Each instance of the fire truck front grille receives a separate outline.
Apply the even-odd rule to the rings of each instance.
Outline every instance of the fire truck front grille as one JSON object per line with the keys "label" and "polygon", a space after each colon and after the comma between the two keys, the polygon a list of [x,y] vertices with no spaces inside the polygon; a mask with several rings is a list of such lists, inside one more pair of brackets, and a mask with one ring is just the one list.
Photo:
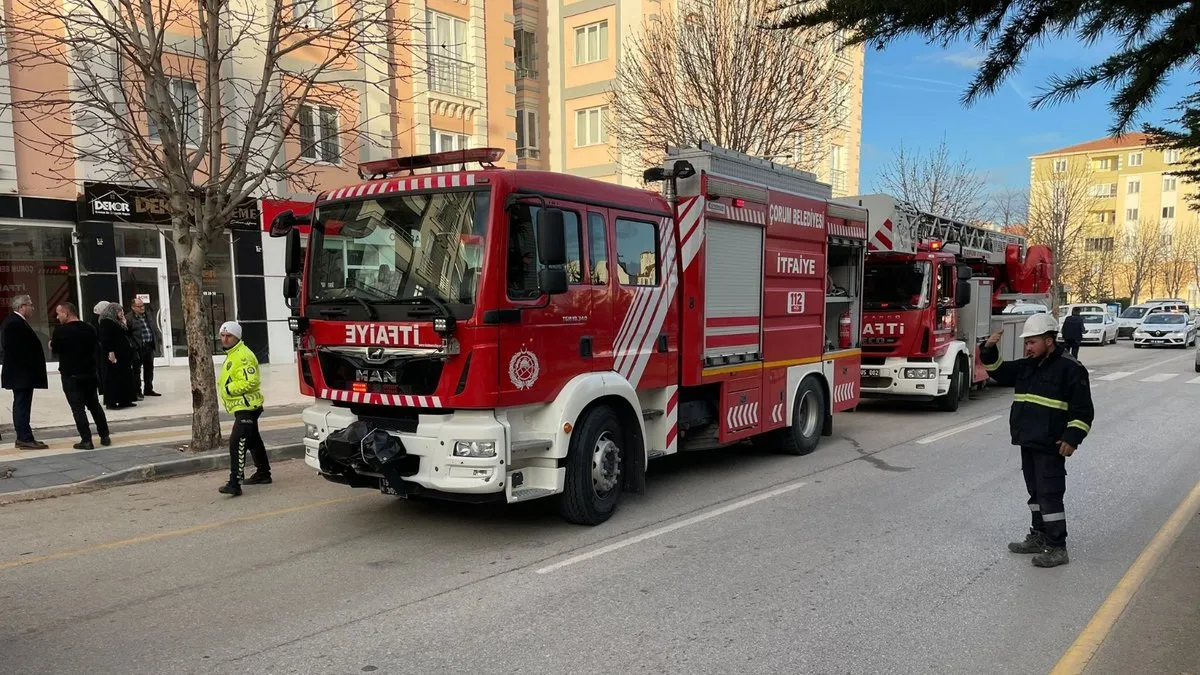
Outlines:
{"label": "fire truck front grille", "polygon": [[319,353],[320,366],[326,385],[333,389],[352,390],[355,384],[366,385],[366,391],[374,393],[423,396],[432,395],[438,386],[444,361],[438,358],[415,356],[398,357],[381,362],[371,362],[345,354],[324,352]]}
{"label": "fire truck front grille", "polygon": [[867,377],[861,379],[860,386],[864,388],[870,388],[874,389],[891,387],[893,380],[891,377]]}

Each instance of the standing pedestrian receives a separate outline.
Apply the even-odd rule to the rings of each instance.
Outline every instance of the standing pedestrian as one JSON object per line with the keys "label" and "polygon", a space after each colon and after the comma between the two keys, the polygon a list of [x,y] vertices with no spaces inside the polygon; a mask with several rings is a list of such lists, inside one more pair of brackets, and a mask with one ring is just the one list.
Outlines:
{"label": "standing pedestrian", "polygon": [[1062,337],[1066,348],[1077,360],[1081,343],[1084,335],[1085,327],[1081,312],[1082,308],[1076,307],[1072,309],[1071,314],[1064,319],[1062,329]]}
{"label": "standing pedestrian", "polygon": [[131,304],[131,312],[128,316],[129,324],[134,337],[140,359],[140,368],[136,367],[134,376],[135,384],[139,386],[139,397],[150,396],[156,397],[161,395],[153,389],[154,366],[153,362],[158,346],[161,342],[161,332],[156,321],[152,319],[143,300],[136,297]]}
{"label": "standing pedestrian", "polygon": [[0,326],[0,340],[4,355],[3,365],[0,371],[0,386],[13,391],[13,420],[16,436],[15,447],[22,449],[47,449],[47,445],[35,439],[31,427],[31,412],[34,389],[48,389],[48,379],[45,353],[40,339],[28,321],[35,309],[30,295],[19,295],[10,300],[13,312]]}
{"label": "standing pedestrian", "polygon": [[1056,346],[1057,322],[1049,313],[1030,316],[1020,336],[1024,341],[1024,359],[1003,363],[996,345],[1001,338],[1002,330],[989,337],[981,350],[981,360],[991,377],[1003,386],[1014,386],[1014,399],[1009,418],[1012,443],[1021,447],[1022,469],[1029,497],[1027,504],[1032,513],[1030,532],[1023,542],[1009,543],[1009,550],[1015,553],[1036,554],[1031,561],[1038,567],[1052,567],[1069,563],[1066,546],[1067,531],[1063,499],[1066,485],[1066,459],[1072,455],[1089,433],[1094,414],[1087,369]]}
{"label": "standing pedestrian", "polygon": [[96,330],[78,317],[78,311],[72,303],[64,302],[55,309],[60,325],[55,329],[51,342],[51,350],[58,358],[63,391],[75,421],[81,440],[72,447],[81,450],[90,450],[94,448],[87,412],[91,413],[102,445],[109,446],[111,442],[106,416],[98,398],[98,382],[96,356],[99,349],[99,339]]}
{"label": "standing pedestrian", "polygon": [[246,451],[252,455],[256,468],[255,474],[243,482],[247,484],[270,484],[272,480],[268,457],[258,427],[258,421],[263,411],[264,398],[261,392],[261,378],[257,358],[253,352],[242,340],[242,327],[236,321],[227,321],[220,326],[219,333],[221,343],[226,352],[226,359],[217,382],[218,391],[227,412],[233,414],[235,419],[230,438],[230,478],[227,484],[220,487],[218,492],[235,496],[242,494],[241,484],[244,476]]}
{"label": "standing pedestrian", "polygon": [[99,336],[105,367],[104,395],[106,408],[112,410],[135,406],[136,391],[134,387],[132,366],[134,358],[133,347],[129,339],[122,308],[118,303],[109,303],[102,311],[99,323]]}

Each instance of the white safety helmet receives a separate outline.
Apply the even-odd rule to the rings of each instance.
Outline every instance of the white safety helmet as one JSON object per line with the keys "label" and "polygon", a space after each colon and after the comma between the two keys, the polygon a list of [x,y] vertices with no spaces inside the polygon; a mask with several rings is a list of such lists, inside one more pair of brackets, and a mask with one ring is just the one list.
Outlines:
{"label": "white safety helmet", "polygon": [[1057,333],[1059,329],[1058,321],[1049,313],[1039,313],[1031,316],[1026,320],[1022,331],[1019,337],[1022,339],[1044,335],[1048,333]]}

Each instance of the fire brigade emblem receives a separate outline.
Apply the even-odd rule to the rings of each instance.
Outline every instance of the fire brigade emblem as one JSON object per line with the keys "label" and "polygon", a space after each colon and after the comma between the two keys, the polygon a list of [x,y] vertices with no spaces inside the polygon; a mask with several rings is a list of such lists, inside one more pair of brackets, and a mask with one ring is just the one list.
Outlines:
{"label": "fire brigade emblem", "polygon": [[509,365],[509,372],[510,380],[517,389],[529,389],[535,384],[540,372],[540,367],[536,355],[523,348],[511,357]]}

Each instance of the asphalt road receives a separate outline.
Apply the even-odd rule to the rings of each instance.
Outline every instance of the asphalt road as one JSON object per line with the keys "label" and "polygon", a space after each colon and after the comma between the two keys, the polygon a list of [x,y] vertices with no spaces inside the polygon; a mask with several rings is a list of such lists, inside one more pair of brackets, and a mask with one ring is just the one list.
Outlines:
{"label": "asphalt road", "polygon": [[223,477],[210,474],[0,508],[0,672],[9,673],[973,673],[1047,673],[1135,558],[1200,475],[1200,453],[1195,453],[1194,352],[1136,350],[1126,343],[1084,350],[1099,414],[1091,436],[1067,466],[1071,565],[1044,571],[1006,550],[1006,541],[1023,536],[1029,522],[1017,451],[1007,443],[1008,390],[989,391],[954,414],[874,404],[837,418],[834,436],[808,458],[782,457],[742,450],[676,456],[653,466],[647,495],[626,500],[613,520],[595,529],[568,525],[536,503],[512,509],[401,501],[324,482],[297,461],[277,467],[275,485],[250,487],[236,500],[215,493]]}

